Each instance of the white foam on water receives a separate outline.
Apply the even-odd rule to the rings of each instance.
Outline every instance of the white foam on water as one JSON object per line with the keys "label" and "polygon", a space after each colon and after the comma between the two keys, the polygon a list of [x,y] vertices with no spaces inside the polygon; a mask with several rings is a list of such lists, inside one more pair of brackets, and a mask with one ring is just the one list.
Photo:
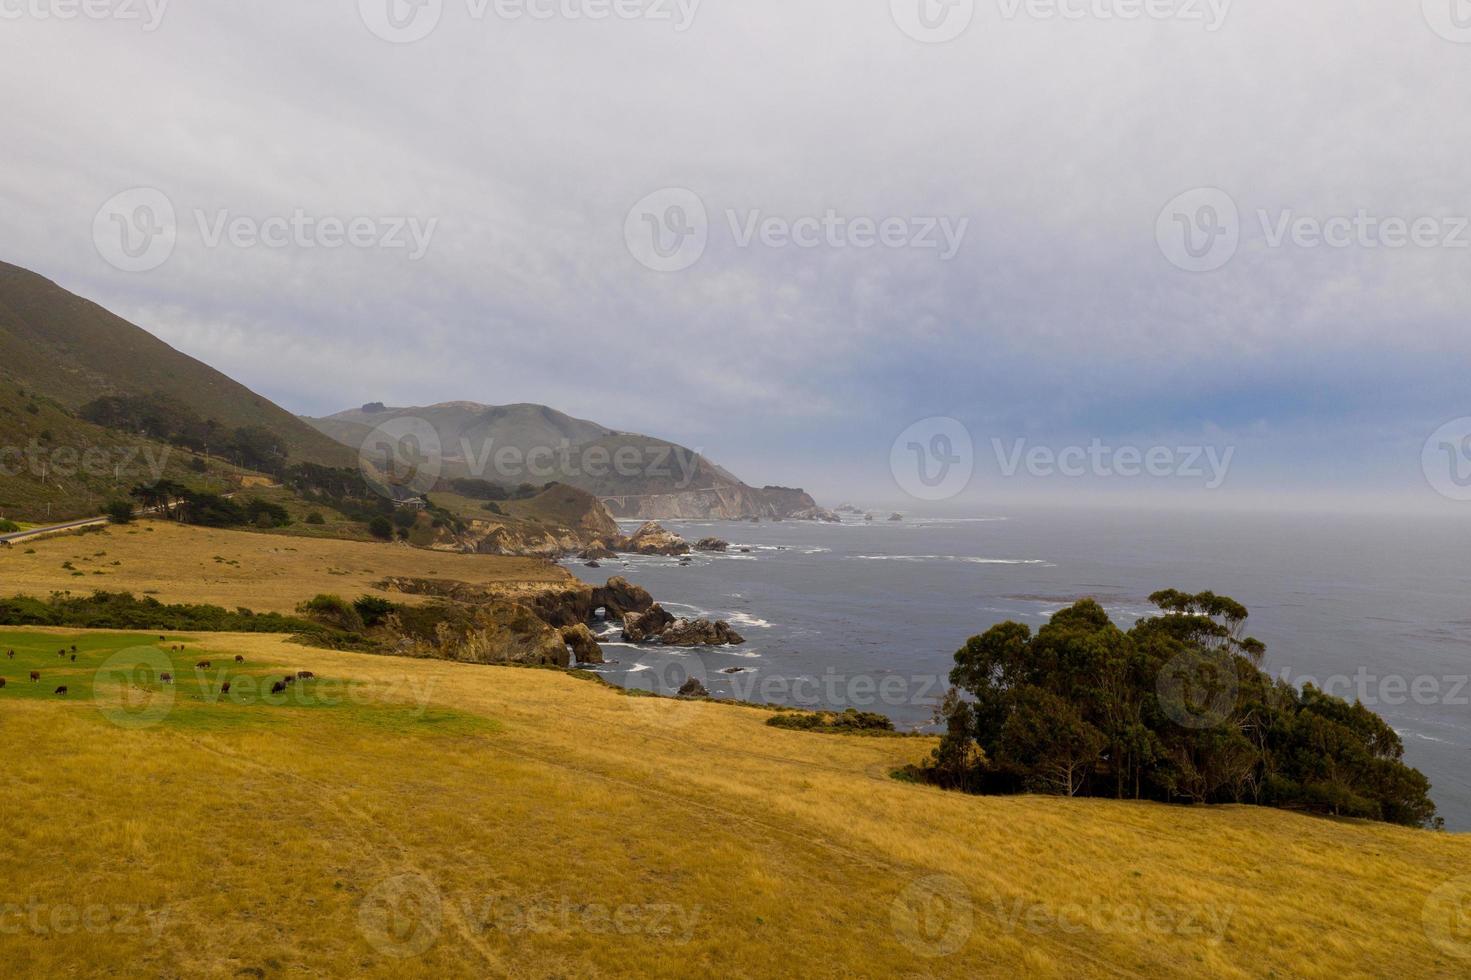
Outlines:
{"label": "white foam on water", "polygon": [[737,612],[730,615],[727,620],[730,624],[756,628],[772,628],[773,624],[770,622],[743,612]]}

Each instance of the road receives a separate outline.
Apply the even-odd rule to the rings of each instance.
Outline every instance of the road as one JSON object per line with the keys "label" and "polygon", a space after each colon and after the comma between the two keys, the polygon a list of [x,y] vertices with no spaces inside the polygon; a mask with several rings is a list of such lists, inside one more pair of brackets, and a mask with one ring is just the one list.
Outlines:
{"label": "road", "polygon": [[0,534],[0,543],[12,543],[47,534],[104,524],[108,523],[108,517],[94,517],[60,524],[34,528],[7,534]]}

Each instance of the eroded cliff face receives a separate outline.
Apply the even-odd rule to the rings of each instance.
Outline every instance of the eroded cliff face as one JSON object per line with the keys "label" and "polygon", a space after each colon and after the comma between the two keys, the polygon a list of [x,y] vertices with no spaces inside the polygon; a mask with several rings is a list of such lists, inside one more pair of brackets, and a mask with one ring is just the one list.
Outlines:
{"label": "eroded cliff face", "polygon": [[426,604],[399,608],[371,631],[374,642],[384,650],[402,655],[479,663],[567,667],[574,652],[579,663],[603,663],[602,650],[587,625],[599,617],[617,621],[636,617],[656,607],[649,592],[621,577],[612,577],[603,587],[572,581],[561,587],[532,586],[489,589],[449,579],[389,578],[378,584],[383,591],[430,599]]}
{"label": "eroded cliff face", "polygon": [[526,606],[509,600],[498,599],[477,605],[442,603],[405,608],[392,613],[378,629],[390,635],[393,652],[399,655],[486,664],[508,664],[567,667],[571,661],[567,644],[559,631],[553,628]]}
{"label": "eroded cliff face", "polygon": [[640,496],[600,498],[611,514],[619,519],[662,520],[748,520],[752,518],[771,519],[808,519],[821,510],[813,498],[801,489],[775,487],[755,488],[742,484],[733,484],[713,489]]}

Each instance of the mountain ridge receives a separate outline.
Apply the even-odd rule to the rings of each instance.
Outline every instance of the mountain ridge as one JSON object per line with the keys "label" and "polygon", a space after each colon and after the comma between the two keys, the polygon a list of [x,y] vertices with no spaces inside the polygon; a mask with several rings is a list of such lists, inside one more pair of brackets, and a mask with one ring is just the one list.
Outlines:
{"label": "mountain ridge", "polygon": [[495,405],[453,399],[431,405],[391,407],[377,401],[320,418],[304,417],[304,421],[349,447],[361,447],[378,426],[397,422],[396,430],[427,423],[439,443],[444,478],[478,479],[509,486],[525,483],[562,482],[595,495],[617,519],[743,519],[830,518],[804,490],[752,486],[695,450],[657,437],[620,430],[534,403]]}

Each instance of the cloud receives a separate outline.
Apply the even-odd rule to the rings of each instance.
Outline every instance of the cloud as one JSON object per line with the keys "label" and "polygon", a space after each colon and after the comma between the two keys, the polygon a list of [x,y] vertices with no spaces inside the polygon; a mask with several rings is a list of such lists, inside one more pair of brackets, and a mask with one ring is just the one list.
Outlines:
{"label": "cloud", "polygon": [[[1440,367],[1470,354],[1471,248],[1271,245],[1279,223],[1360,215],[1451,223],[1471,210],[1463,185],[1471,128],[1456,107],[1471,80],[1471,49],[1436,35],[1414,4],[1349,7],[1327,1],[1226,6],[1219,31],[1180,17],[1128,21],[1098,16],[1111,5],[1068,2],[1069,20],[1042,5],[982,2],[966,33],[944,45],[909,38],[882,3],[702,2],[687,31],[655,19],[503,18],[467,0],[446,0],[438,27],[417,44],[389,44],[365,27],[355,3],[242,5],[205,0],[168,6],[156,31],[118,20],[17,19],[4,23],[0,76],[7,86],[7,162],[0,174],[8,259],[55,278],[295,409],[319,414],[364,401],[539,401],[610,424],[680,438],[761,477],[814,484],[881,466],[889,434],[928,414],[954,415],[980,431],[1148,436],[1251,426],[1263,472],[1290,481],[1306,428],[1344,441],[1373,420],[1396,428],[1397,440],[1362,440],[1360,473],[1400,465],[1399,449],[1466,409],[1460,380]],[[300,212],[311,218],[439,221],[423,259],[380,248],[207,247],[199,226],[223,215],[259,221]],[[937,217],[970,222],[953,260],[916,248],[742,245],[732,228],[756,214],[788,224],[832,213],[845,220]],[[160,188],[179,211],[179,245],[161,269],[130,275],[107,266],[90,240],[97,206],[135,185]],[[1200,186],[1225,190],[1239,210],[1241,246],[1221,270],[1197,275],[1173,267],[1155,239],[1162,208],[1180,193]],[[632,205],[665,186],[694,190],[709,214],[709,247],[688,271],[661,274],[639,265],[624,243]]]}

